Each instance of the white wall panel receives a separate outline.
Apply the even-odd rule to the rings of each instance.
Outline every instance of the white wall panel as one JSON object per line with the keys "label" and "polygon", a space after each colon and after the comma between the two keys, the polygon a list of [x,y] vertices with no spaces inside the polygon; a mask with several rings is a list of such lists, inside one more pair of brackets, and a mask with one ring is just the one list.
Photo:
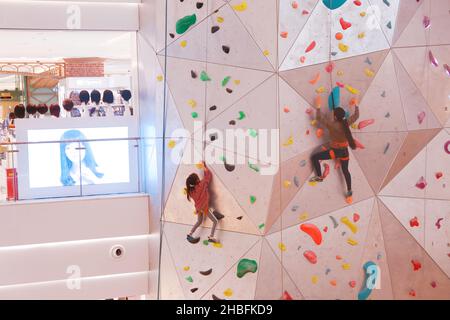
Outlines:
{"label": "white wall panel", "polygon": [[72,200],[36,201],[27,201],[10,204],[0,204],[1,213],[0,234],[0,247],[44,243],[129,236],[138,235],[145,235],[149,233],[149,199],[147,195],[136,194],[138,195],[79,198]]}
{"label": "white wall panel", "polygon": [[144,294],[148,291],[148,276],[149,272],[142,272],[138,273],[133,273],[80,279],[81,281],[79,290],[73,290],[69,289],[65,280],[40,283],[33,283],[29,284],[0,287],[0,299],[5,300],[33,300],[37,299],[46,300],[51,300],[102,299],[113,298],[127,296],[134,296]]}
{"label": "white wall panel", "polygon": [[[148,255],[148,237],[143,235],[138,237],[131,237],[68,242],[6,247],[0,248],[0,286],[37,282],[43,282],[59,280],[65,280],[76,274],[76,277],[89,277],[116,274],[141,272],[148,271],[149,260]],[[122,256],[118,258],[113,256],[112,249],[119,245],[123,250]]]}

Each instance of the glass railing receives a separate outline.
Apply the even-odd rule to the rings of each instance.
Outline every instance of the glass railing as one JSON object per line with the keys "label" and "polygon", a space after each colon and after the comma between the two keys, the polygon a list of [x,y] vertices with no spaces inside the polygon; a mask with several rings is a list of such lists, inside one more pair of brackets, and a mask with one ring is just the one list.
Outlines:
{"label": "glass railing", "polygon": [[8,142],[0,143],[0,201],[11,202],[25,200],[45,199],[133,193],[141,193],[140,168],[140,138],[92,139],[72,139],[70,134],[58,141]]}

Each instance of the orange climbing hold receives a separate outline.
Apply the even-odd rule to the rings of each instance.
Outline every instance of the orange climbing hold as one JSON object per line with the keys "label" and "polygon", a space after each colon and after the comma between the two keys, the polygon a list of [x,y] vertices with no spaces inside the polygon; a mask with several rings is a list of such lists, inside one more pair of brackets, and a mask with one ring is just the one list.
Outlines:
{"label": "orange climbing hold", "polygon": [[300,230],[308,234],[317,245],[320,245],[322,242],[322,235],[319,229],[316,225],[308,223],[300,225]]}
{"label": "orange climbing hold", "polygon": [[315,77],[313,79],[309,80],[309,83],[313,85],[315,85],[320,79],[320,73],[317,73]]}
{"label": "orange climbing hold", "polygon": [[336,40],[340,40],[339,41],[343,39],[344,36],[343,35],[341,32],[339,32],[335,34],[335,35]]}

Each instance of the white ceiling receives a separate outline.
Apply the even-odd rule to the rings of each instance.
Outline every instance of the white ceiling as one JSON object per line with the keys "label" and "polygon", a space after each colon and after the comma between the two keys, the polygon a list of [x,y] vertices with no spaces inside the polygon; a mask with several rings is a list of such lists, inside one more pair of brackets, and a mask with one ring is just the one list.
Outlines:
{"label": "white ceiling", "polygon": [[2,43],[0,53],[0,61],[7,61],[11,60],[18,61],[53,61],[65,58],[100,57],[110,59],[130,59],[132,55],[133,38],[131,32],[77,31],[43,31],[9,30],[0,30],[0,38]]}

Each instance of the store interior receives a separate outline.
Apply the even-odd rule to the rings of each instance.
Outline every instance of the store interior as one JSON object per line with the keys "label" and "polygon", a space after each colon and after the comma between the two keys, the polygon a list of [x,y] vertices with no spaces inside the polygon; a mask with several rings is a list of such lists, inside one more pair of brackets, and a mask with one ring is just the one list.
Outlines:
{"label": "store interior", "polygon": [[71,126],[57,122],[64,118],[71,118],[79,126],[88,121],[92,122],[95,117],[107,119],[116,118],[130,119],[124,122],[137,122],[133,119],[138,107],[135,98],[137,89],[136,72],[136,47],[135,32],[95,31],[38,31],[0,30],[0,37],[6,45],[2,47],[2,55],[0,59],[0,113],[1,133],[0,140],[3,144],[0,148],[1,167],[0,172],[0,200],[19,200],[17,183],[8,189],[8,181],[6,168],[13,168],[17,160],[17,146],[13,143],[27,143],[29,139],[25,137],[25,141],[17,141],[17,123],[23,123],[22,128],[30,128],[29,121],[54,121],[55,127],[66,128]]}

